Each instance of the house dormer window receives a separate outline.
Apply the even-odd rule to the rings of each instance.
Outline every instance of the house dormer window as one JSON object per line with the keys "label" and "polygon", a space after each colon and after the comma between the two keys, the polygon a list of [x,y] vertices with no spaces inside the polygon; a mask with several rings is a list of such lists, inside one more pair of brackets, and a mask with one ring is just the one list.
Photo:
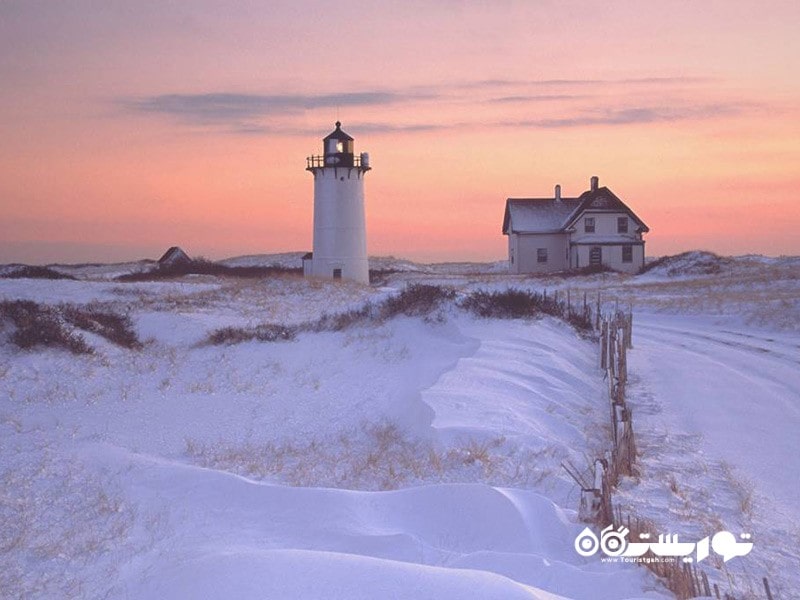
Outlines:
{"label": "house dormer window", "polygon": [[585,233],[595,233],[595,217],[586,217],[584,221],[584,229]]}
{"label": "house dormer window", "polygon": [[628,217],[618,217],[617,221],[617,225],[618,233],[628,233]]}

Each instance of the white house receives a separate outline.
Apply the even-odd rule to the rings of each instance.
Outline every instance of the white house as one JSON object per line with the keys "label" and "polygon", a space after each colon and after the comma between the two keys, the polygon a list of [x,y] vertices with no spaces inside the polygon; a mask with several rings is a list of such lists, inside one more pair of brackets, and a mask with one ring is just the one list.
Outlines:
{"label": "white house", "polygon": [[625,203],[606,187],[598,187],[598,177],[592,177],[589,190],[575,198],[562,198],[560,186],[556,184],[554,198],[507,198],[502,233],[508,236],[509,271],[513,273],[535,273],[561,271],[601,265],[623,272],[638,272],[644,265],[644,241],[642,237],[650,229]]}

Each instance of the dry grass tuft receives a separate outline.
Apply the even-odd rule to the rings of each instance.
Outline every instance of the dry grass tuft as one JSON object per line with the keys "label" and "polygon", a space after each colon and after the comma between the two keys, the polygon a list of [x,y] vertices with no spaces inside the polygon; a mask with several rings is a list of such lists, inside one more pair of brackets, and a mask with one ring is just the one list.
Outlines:
{"label": "dry grass tuft", "polygon": [[388,490],[432,482],[473,482],[477,480],[493,485],[535,486],[552,475],[551,471],[539,468],[538,453],[525,448],[511,447],[503,437],[486,440],[467,439],[443,450],[429,442],[409,437],[390,423],[366,423],[356,430],[340,433],[329,438],[312,440],[302,444],[294,442],[271,442],[236,444],[202,444],[192,440],[186,441],[186,453],[192,461],[205,467],[223,470],[258,479],[267,479],[295,486],[324,487],[365,490]]}

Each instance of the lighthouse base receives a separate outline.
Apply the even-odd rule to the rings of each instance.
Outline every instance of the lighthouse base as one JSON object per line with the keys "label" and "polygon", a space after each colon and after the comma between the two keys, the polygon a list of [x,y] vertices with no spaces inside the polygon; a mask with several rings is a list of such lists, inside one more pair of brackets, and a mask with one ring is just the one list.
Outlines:
{"label": "lighthouse base", "polygon": [[305,277],[311,277],[338,280],[346,280],[353,281],[364,284],[369,284],[369,271],[368,260],[364,259],[325,257],[317,258],[312,253],[308,253],[303,258],[303,272]]}

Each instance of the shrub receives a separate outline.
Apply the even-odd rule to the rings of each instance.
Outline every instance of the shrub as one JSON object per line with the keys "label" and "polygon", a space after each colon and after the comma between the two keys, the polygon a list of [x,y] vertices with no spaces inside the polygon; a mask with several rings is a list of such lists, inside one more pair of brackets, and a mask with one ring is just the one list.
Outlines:
{"label": "shrub", "polygon": [[316,332],[325,331],[340,331],[365,322],[375,319],[375,308],[372,304],[368,303],[361,307],[336,314],[323,314],[317,321],[302,327],[302,329]]}
{"label": "shrub", "polygon": [[423,284],[411,284],[398,294],[388,298],[382,303],[380,311],[382,317],[389,318],[402,314],[409,316],[423,316],[429,314],[441,306],[444,302],[455,298],[455,289],[438,286]]}
{"label": "shrub", "polygon": [[398,269],[392,268],[379,268],[377,269],[369,269],[369,280],[370,284],[381,284],[385,283],[388,279],[390,275],[402,272]]}
{"label": "shrub", "polygon": [[286,341],[293,340],[296,336],[296,328],[272,324],[261,324],[252,328],[227,327],[216,330],[209,335],[206,343],[214,345],[220,345],[225,344],[229,345],[252,341],[272,342],[275,341]]}
{"label": "shrub", "polygon": [[129,317],[100,309],[96,306],[80,307],[65,305],[54,307],[42,305],[32,301],[18,300],[0,302],[0,317],[10,320],[16,328],[9,340],[22,349],[30,349],[38,346],[63,348],[77,354],[86,354],[93,353],[93,349],[87,344],[83,337],[68,326],[97,334],[117,345],[131,349],[142,348]]}
{"label": "shrub", "polygon": [[341,331],[360,324],[369,322],[377,318],[374,305],[367,303],[361,307],[337,314],[323,314],[318,320],[297,325],[289,326],[266,323],[248,327],[227,327],[215,330],[206,339],[205,344],[218,345],[225,344],[230,345],[252,341],[270,342],[279,341],[289,341],[295,339],[298,333],[309,332]]}
{"label": "shrub", "polygon": [[594,330],[594,326],[591,315],[577,312],[569,312],[566,318],[567,322],[580,333],[592,333]]}
{"label": "shrub", "polygon": [[302,268],[287,267],[276,265],[265,266],[231,267],[203,259],[194,259],[189,263],[177,263],[173,265],[159,265],[148,271],[124,274],[116,278],[118,281],[129,282],[149,281],[179,277],[192,274],[201,275],[226,276],[244,278],[257,278],[288,274],[302,274]]}
{"label": "shrub", "polygon": [[132,322],[129,316],[102,310],[95,306],[82,307],[66,306],[62,308],[62,314],[67,321],[77,328],[97,334],[119,346],[130,349],[141,349],[142,345],[134,331]]}
{"label": "shrub", "polygon": [[11,279],[27,278],[44,279],[54,280],[59,279],[75,280],[75,277],[59,272],[49,267],[39,266],[20,265],[13,268],[14,269],[0,275],[0,277]]}
{"label": "shrub", "polygon": [[29,349],[39,346],[60,348],[68,350],[75,354],[90,354],[94,352],[80,334],[67,330],[57,311],[52,308],[31,301],[18,300],[0,302],[0,316],[11,321],[16,328],[11,336],[10,341],[22,349]]}
{"label": "shrub", "polygon": [[618,273],[614,269],[604,264],[598,265],[591,265],[568,271],[562,274],[567,277],[572,277],[590,275],[602,273]]}
{"label": "shrub", "polygon": [[543,294],[511,288],[500,292],[489,292],[482,290],[475,291],[461,302],[461,307],[481,317],[488,318],[520,318],[531,317],[541,313],[560,317],[563,313],[564,306],[551,296],[549,297]]}

